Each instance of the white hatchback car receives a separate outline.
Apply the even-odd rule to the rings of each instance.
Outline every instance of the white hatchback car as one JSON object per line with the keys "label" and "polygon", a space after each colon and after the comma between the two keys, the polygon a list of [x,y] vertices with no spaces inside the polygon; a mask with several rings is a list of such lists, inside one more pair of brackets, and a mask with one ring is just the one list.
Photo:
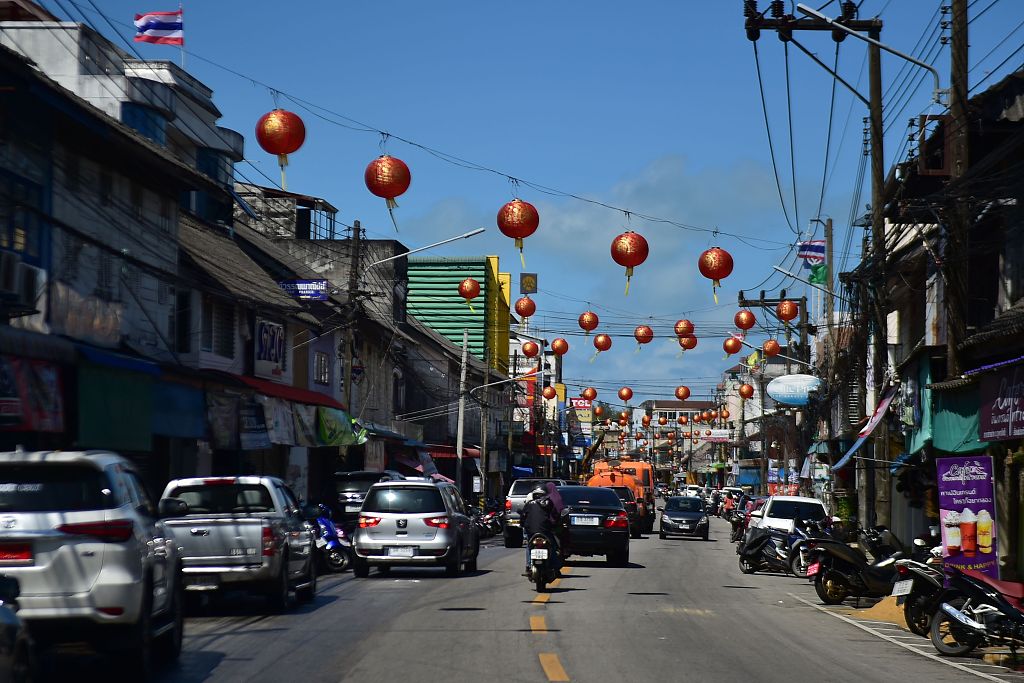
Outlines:
{"label": "white hatchback car", "polygon": [[769,498],[764,505],[751,514],[750,526],[780,530],[788,533],[793,531],[795,520],[805,521],[810,520],[817,521],[825,518],[827,514],[823,503],[818,499],[807,497],[775,495]]}
{"label": "white hatchback car", "polygon": [[87,641],[103,652],[117,652],[119,663],[128,668],[133,680],[143,680],[151,673],[154,650],[169,660],[179,656],[183,634],[182,585],[178,548],[165,535],[162,523],[131,463],[116,454],[100,452],[18,452],[0,453],[0,572],[19,580],[18,616],[28,624],[36,644]]}

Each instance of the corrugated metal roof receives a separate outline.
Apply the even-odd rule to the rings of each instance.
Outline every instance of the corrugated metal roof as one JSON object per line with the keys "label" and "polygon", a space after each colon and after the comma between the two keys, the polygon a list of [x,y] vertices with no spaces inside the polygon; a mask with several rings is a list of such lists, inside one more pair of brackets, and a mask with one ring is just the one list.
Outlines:
{"label": "corrugated metal roof", "polygon": [[[487,266],[485,257],[452,259],[432,258],[409,259],[408,270],[409,289],[407,303],[408,313],[461,348],[464,330],[468,330],[469,351],[478,359],[483,359],[485,354],[485,336],[487,325]],[[458,286],[465,278],[473,277],[480,284],[481,294],[469,305],[458,295]]]}

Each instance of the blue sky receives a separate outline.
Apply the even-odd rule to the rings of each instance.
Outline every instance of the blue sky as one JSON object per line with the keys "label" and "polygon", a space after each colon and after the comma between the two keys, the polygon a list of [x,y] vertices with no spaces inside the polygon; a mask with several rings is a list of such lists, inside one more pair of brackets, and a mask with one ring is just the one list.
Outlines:
{"label": "blue sky", "polygon": [[[783,213],[773,175],[751,43],[745,38],[740,1],[653,0],[637,4],[602,0],[516,3],[424,2],[350,3],[217,0],[185,3],[186,68],[213,89],[223,124],[246,135],[248,161],[272,179],[278,177],[275,159],[258,148],[253,137],[254,122],[276,103],[266,84],[282,92],[277,102],[303,117],[308,130],[306,145],[290,158],[289,190],[325,197],[335,205],[344,224],[359,218],[371,237],[396,237],[383,203],[362,184],[365,165],[383,150],[409,163],[412,188],[398,200],[399,239],[413,248],[483,225],[486,235],[437,250],[436,255],[495,254],[518,281],[519,255],[495,227],[496,210],[515,195],[507,175],[560,191],[552,196],[522,185],[517,194],[538,207],[542,226],[526,243],[527,270],[540,273],[537,323],[548,339],[566,335],[572,346],[564,372],[569,384],[594,383],[609,400],[619,385],[633,385],[638,401],[671,395],[672,386],[685,382],[697,398],[706,398],[722,370],[736,361],[724,359],[721,343],[731,329],[738,289],[781,286],[770,265],[791,261],[788,248],[797,240]],[[766,31],[758,44],[773,143],[789,219],[806,236],[817,214],[828,131],[832,78],[793,47],[788,51],[797,201],[794,207],[783,43]],[[849,237],[846,268],[855,264],[861,232],[848,226],[861,152],[863,106],[839,87],[836,91],[827,186],[820,215],[835,218],[837,272]],[[934,62],[948,87],[949,56],[934,30],[942,0],[863,0],[861,18],[881,13],[884,43]],[[971,29],[971,84],[977,83],[1024,42],[1024,6],[1015,0],[974,0]],[[908,117],[941,110],[930,105],[932,81],[894,56],[883,56],[887,117],[886,166],[902,156]],[[602,317],[602,330],[623,334],[646,322],[661,336],[639,353],[630,337],[615,337],[612,351],[589,363],[593,350],[574,321],[589,304]],[[610,240],[626,227],[644,234],[652,254],[636,271],[628,297],[623,294],[624,272],[609,259]],[[695,269],[699,253],[715,243],[732,252],[736,265],[714,305],[709,284]],[[850,38],[840,46],[839,72],[867,93],[866,45]],[[173,3],[95,0],[125,37],[134,12],[175,9]],[[696,322],[699,346],[681,358],[670,330],[675,319],[685,317]],[[836,48],[826,32],[797,38],[831,65]],[[701,228],[687,230],[562,196],[575,194],[630,211]],[[63,7],[85,17],[110,34],[87,0],[64,0]],[[174,47],[140,45],[144,58],[180,59]],[[493,174],[448,163],[423,146],[498,172]],[[1020,52],[979,86],[982,90],[1024,61]],[[239,179],[266,182],[251,165],[238,165]],[[289,94],[320,106],[323,119],[288,98]],[[866,183],[856,214],[862,214],[871,193]],[[363,126],[393,134],[386,142]],[[823,10],[835,17],[838,1]],[[60,5],[43,3],[63,17]]]}

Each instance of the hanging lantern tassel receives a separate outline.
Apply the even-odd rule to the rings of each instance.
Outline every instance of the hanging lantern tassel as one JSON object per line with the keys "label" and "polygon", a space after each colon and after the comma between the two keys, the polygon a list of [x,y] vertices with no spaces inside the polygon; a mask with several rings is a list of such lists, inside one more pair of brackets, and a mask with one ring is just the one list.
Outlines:
{"label": "hanging lantern tassel", "polygon": [[713,282],[713,298],[716,305],[718,304],[717,289],[720,285],[720,281],[716,278]]}
{"label": "hanging lantern tassel", "polygon": [[525,259],[523,251],[524,246],[524,242],[523,238],[515,238],[515,247],[519,250],[521,262],[522,267],[525,268]]}
{"label": "hanging lantern tassel", "polygon": [[595,350],[595,352],[591,358],[589,360],[590,364],[594,362],[598,356],[600,352],[599,350]]}
{"label": "hanging lantern tassel", "polygon": [[465,301],[470,311],[470,312],[475,313],[475,310],[472,305],[471,300],[467,298]]}
{"label": "hanging lantern tassel", "polygon": [[278,154],[278,160],[281,173],[281,189],[287,191],[286,176],[286,172],[285,170],[288,164],[288,154]]}
{"label": "hanging lantern tassel", "polygon": [[393,210],[398,207],[398,205],[394,198],[388,197],[386,200],[386,205],[394,227],[396,231],[396,233],[399,232],[396,219]]}
{"label": "hanging lantern tassel", "polygon": [[626,267],[626,275],[627,281],[626,279],[625,293],[628,297],[631,276],[632,276],[633,272],[633,267]]}

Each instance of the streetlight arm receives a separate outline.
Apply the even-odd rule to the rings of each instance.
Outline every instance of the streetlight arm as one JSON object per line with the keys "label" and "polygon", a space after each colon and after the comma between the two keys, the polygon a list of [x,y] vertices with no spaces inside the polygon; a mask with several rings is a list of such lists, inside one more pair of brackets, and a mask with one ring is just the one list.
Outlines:
{"label": "streetlight arm", "polygon": [[842,31],[923,68],[932,73],[935,83],[933,95],[934,101],[942,105],[942,95],[944,91],[940,85],[940,77],[938,71],[930,65],[884,44],[877,40],[852,29],[840,23],[801,3],[797,5],[797,10],[806,15],[814,17],[825,22],[833,28]]}
{"label": "streetlight arm", "polygon": [[365,266],[364,270],[368,269],[386,262],[407,256],[411,254],[426,250],[452,242],[462,239],[466,239],[485,232],[486,228],[477,228],[477,229],[434,243],[424,246],[412,249],[406,252],[377,261]]}

